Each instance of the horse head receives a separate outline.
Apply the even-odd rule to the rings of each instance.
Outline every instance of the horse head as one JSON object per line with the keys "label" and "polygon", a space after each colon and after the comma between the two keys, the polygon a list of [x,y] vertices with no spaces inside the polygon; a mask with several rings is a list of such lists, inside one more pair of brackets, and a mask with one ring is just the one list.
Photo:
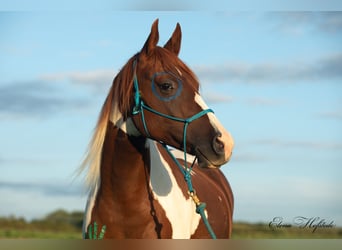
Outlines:
{"label": "horse head", "polygon": [[181,45],[181,26],[177,25],[171,37],[163,47],[157,46],[159,38],[158,25],[158,19],[153,24],[149,35],[141,51],[128,61],[129,69],[126,74],[133,76],[130,86],[120,96],[128,95],[128,103],[119,107],[121,113],[126,114],[126,118],[131,120],[140,134],[197,156],[200,167],[216,168],[228,162],[232,154],[233,140],[231,136],[220,123],[214,114],[207,106],[201,97],[199,91],[199,82],[195,75],[178,57]]}

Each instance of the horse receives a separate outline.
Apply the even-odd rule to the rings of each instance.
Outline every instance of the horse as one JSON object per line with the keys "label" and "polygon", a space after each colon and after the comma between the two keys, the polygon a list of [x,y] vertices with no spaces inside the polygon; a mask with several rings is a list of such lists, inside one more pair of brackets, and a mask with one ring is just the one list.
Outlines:
{"label": "horse", "polygon": [[157,18],[152,25],[150,33],[141,50],[128,60],[116,76],[102,107],[86,156],[80,169],[86,172],[86,182],[89,188],[89,194],[83,220],[83,238],[97,238],[97,228],[101,229],[101,238],[126,239],[154,239],[171,238],[175,239],[206,238],[230,238],[232,229],[233,194],[229,184],[219,167],[228,162],[231,157],[234,142],[231,136],[220,123],[213,112],[204,102],[199,92],[199,83],[194,73],[178,57],[181,45],[181,28],[178,22],[171,37],[163,47],[157,46],[159,35]]}

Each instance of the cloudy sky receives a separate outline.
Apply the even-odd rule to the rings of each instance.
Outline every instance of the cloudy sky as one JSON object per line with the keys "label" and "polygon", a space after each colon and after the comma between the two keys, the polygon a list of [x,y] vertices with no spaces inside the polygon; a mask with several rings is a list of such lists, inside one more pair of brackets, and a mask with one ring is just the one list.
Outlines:
{"label": "cloudy sky", "polygon": [[224,125],[233,135],[236,145],[232,161],[221,168],[232,185],[235,196],[235,221],[270,222],[274,216],[282,216],[288,223],[296,216],[318,216],[342,226],[342,169],[342,12],[279,12],[201,11],[175,12],[103,11],[93,12],[73,11],[69,12],[44,11],[40,12],[0,12],[0,75],[0,195],[1,199],[0,216],[14,215],[23,216],[29,219],[43,216],[55,209],[80,210],[84,208],[86,197],[79,179],[74,180],[74,172],[81,161],[103,102],[115,75],[128,59],[141,48],[146,39],[153,21],[159,17],[160,45],[165,44],[178,21],[184,34],[180,56],[200,78],[202,95]]}

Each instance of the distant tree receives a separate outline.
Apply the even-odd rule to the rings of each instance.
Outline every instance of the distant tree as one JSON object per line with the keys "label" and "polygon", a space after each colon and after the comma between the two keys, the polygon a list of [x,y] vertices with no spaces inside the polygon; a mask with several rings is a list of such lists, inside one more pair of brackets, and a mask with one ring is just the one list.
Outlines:
{"label": "distant tree", "polygon": [[70,213],[62,209],[58,209],[58,210],[52,212],[48,214],[45,218],[39,220],[35,220],[31,223],[38,227],[47,229],[49,228],[53,228],[54,230],[65,231],[71,230],[76,231],[81,231],[82,226],[83,222],[83,213],[81,212],[72,212]]}

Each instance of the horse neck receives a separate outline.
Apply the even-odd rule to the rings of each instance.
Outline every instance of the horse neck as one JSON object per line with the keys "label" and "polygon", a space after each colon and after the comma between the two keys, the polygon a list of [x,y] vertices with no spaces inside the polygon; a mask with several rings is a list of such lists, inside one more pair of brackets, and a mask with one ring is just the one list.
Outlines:
{"label": "horse neck", "polygon": [[102,151],[101,166],[101,182],[100,189],[103,195],[109,194],[111,198],[116,197],[120,199],[123,197],[127,198],[135,196],[141,188],[146,188],[146,182],[148,165],[148,152],[145,146],[145,138],[129,136],[122,130],[118,128],[109,121],[107,127],[107,129]]}

